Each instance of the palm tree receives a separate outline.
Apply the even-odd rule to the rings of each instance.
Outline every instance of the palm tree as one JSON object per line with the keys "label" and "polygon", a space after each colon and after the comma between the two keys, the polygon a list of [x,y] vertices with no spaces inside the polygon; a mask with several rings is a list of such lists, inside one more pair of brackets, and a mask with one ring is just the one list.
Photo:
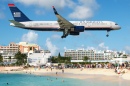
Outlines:
{"label": "palm tree", "polygon": [[15,54],[15,59],[17,59],[16,65],[17,64],[18,65],[22,65],[26,63],[27,63],[27,55],[26,54],[22,54],[19,50],[18,53]]}
{"label": "palm tree", "polygon": [[1,54],[0,55],[0,62],[3,62],[3,58]]}
{"label": "palm tree", "polygon": [[85,63],[88,62],[89,58],[90,57],[86,56],[83,58],[83,60]]}

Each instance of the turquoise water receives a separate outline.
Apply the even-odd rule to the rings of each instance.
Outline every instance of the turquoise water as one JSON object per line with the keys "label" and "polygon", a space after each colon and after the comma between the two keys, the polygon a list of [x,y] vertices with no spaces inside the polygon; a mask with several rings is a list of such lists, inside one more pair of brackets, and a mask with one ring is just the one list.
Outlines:
{"label": "turquoise water", "polygon": [[[118,80],[106,80],[98,78],[85,79],[83,80],[79,79],[63,78],[57,77],[57,80],[56,77],[44,76],[29,75],[27,74],[0,74],[0,86],[130,86],[129,81],[125,81],[119,78]],[[64,79],[64,83],[63,81]]]}

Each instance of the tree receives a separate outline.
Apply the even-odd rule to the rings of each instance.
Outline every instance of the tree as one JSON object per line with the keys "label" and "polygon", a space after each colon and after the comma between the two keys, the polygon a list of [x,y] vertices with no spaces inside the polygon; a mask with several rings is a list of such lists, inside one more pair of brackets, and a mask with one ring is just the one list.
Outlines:
{"label": "tree", "polygon": [[52,63],[70,63],[71,57],[52,57],[51,60]]}
{"label": "tree", "polygon": [[61,57],[60,52],[59,52],[57,60],[58,60],[58,63],[61,63]]}
{"label": "tree", "polygon": [[27,55],[26,54],[22,54],[19,50],[18,53],[15,54],[15,59],[17,59],[17,60],[16,64],[19,65],[19,66],[24,64],[27,63]]}
{"label": "tree", "polygon": [[86,55],[83,59],[83,61],[87,62],[89,59],[88,55],[87,57]]}
{"label": "tree", "polygon": [[0,55],[0,62],[3,62],[3,58],[1,54]]}
{"label": "tree", "polygon": [[123,58],[127,58],[127,55],[123,55]]}
{"label": "tree", "polygon": [[61,56],[59,51],[58,57],[62,57]]}
{"label": "tree", "polygon": [[11,56],[9,56],[8,60],[9,58],[9,62],[11,62]]}
{"label": "tree", "polygon": [[58,58],[57,58],[53,56],[52,58],[51,56],[51,62],[54,63],[58,63]]}

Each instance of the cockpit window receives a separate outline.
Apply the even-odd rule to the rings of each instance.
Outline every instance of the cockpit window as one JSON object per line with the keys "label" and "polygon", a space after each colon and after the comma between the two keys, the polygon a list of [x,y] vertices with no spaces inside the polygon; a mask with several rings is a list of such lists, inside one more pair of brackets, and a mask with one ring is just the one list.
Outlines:
{"label": "cockpit window", "polygon": [[118,25],[116,22],[115,25]]}

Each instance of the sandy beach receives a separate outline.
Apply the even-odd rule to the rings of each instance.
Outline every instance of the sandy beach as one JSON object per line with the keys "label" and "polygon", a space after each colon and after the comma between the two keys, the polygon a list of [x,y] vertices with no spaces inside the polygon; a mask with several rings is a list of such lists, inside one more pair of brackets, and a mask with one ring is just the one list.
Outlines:
{"label": "sandy beach", "polygon": [[[81,72],[81,69],[64,69],[64,73],[62,73],[62,70],[58,70],[54,69],[52,71],[49,69],[48,71],[44,69],[40,69],[42,70],[35,70],[37,71],[31,70],[32,73],[33,71],[33,73],[38,75],[42,75],[57,76],[64,77],[73,78],[84,79],[89,78],[93,78],[90,76],[89,77],[87,76],[86,78],[86,75],[92,75],[92,76],[95,75],[99,75],[112,76],[113,77],[114,76],[118,77],[122,77],[123,79],[130,80],[130,70],[125,69],[126,73],[125,72],[122,76],[122,74],[118,74],[114,72],[114,69],[83,69]],[[57,75],[56,73],[57,71]]]}
{"label": "sandy beach", "polygon": [[111,78],[115,77],[119,77],[126,80],[130,80],[130,70],[125,69],[124,68],[125,72],[124,74],[118,74],[114,72],[114,69],[107,69],[99,68],[95,68],[91,69],[93,68],[87,68],[89,69],[86,68],[81,71],[80,67],[79,69],[64,69],[64,71],[61,69],[51,69],[53,70],[46,68],[48,69],[38,69],[30,68],[22,70],[16,70],[18,69],[22,69],[22,67],[0,67],[0,73],[18,73],[33,74],[38,75],[42,76],[40,75],[49,76],[63,77],[70,78],[82,79],[93,78],[95,76],[103,76],[103,75],[107,76],[111,76]]}

